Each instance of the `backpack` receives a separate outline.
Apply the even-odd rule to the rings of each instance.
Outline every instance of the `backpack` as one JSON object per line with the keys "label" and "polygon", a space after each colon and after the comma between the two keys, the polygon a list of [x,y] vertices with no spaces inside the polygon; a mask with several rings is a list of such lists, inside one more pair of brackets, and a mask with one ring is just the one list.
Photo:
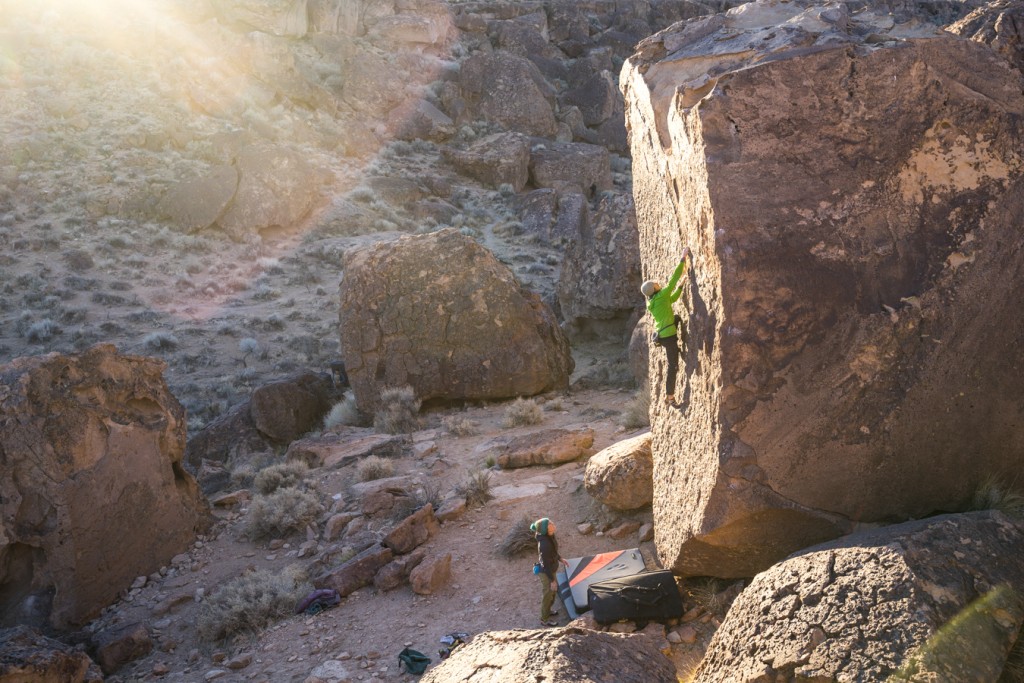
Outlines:
{"label": "backpack", "polygon": [[651,343],[657,346],[662,346],[663,344],[662,337],[660,336],[660,332],[668,327],[675,325],[677,326],[677,335],[681,336],[685,345],[686,335],[686,328],[682,324],[682,319],[680,315],[676,314],[674,317],[673,322],[653,332],[651,338]]}
{"label": "backpack", "polygon": [[421,652],[409,648],[405,648],[398,654],[399,664],[399,672],[404,664],[407,672],[416,675],[422,675],[432,660]]}

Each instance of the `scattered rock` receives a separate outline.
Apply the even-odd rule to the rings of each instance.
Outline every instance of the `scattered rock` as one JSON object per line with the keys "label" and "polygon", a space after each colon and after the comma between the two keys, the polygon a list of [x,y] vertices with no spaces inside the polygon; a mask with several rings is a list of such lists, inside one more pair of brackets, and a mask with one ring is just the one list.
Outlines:
{"label": "scattered rock", "polygon": [[460,69],[459,82],[465,98],[475,114],[474,118],[480,118],[500,124],[510,130],[533,136],[547,137],[555,134],[557,126],[553,110],[555,95],[554,90],[534,64],[522,57],[502,51],[474,55],[464,61]]}
{"label": "scattered rock", "polygon": [[410,552],[427,541],[436,534],[439,529],[439,524],[434,514],[432,505],[428,503],[405,519],[381,540],[382,545],[389,548],[397,555],[402,555]]}
{"label": "scattered rock", "polygon": [[479,450],[484,457],[494,457],[497,464],[504,469],[541,465],[558,464],[575,460],[588,452],[593,445],[594,433],[593,429],[583,426],[545,429],[519,436],[506,436],[498,437],[482,445]]}
{"label": "scattered rock", "polygon": [[593,455],[587,462],[584,484],[588,493],[598,501],[616,510],[633,510],[651,503],[653,495],[653,461],[651,453],[651,434],[649,431],[616,443]]}
{"label": "scattered rock", "polygon": [[315,667],[304,681],[304,683],[353,683],[358,679],[342,661],[336,660],[328,660]]}
{"label": "scattered rock", "polygon": [[607,535],[615,539],[623,539],[637,532],[641,526],[641,523],[636,521],[626,521],[614,527],[606,532]]}
{"label": "scattered rock", "polygon": [[456,496],[447,499],[443,501],[435,516],[439,522],[444,522],[457,519],[465,513],[467,503],[465,498]]}
{"label": "scattered rock", "polygon": [[343,597],[348,595],[362,587],[370,584],[378,570],[390,562],[393,558],[393,554],[390,549],[380,545],[375,545],[365,550],[335,569],[327,571],[316,578],[313,583],[316,588],[333,588]]}
{"label": "scattered rock", "polygon": [[428,556],[412,570],[409,577],[410,584],[414,592],[421,595],[429,595],[435,593],[450,580],[451,572],[451,553],[445,553]]}
{"label": "scattered rock", "polygon": [[373,581],[375,588],[384,591],[391,590],[403,584],[409,577],[412,570],[422,562],[426,555],[426,549],[419,548],[408,554],[399,556],[379,570],[376,574]]}
{"label": "scattered rock", "polygon": [[315,438],[300,439],[292,442],[286,454],[287,461],[301,461],[311,468],[338,469],[372,455],[387,458],[402,456],[408,446],[408,438],[403,435],[380,434],[369,428],[342,427],[333,432],[327,433]]}
{"label": "scattered rock", "polygon": [[104,674],[108,675],[116,672],[126,664],[147,655],[152,649],[153,643],[147,630],[143,624],[135,623],[104,630],[92,636],[92,642],[96,652],[96,658]]}

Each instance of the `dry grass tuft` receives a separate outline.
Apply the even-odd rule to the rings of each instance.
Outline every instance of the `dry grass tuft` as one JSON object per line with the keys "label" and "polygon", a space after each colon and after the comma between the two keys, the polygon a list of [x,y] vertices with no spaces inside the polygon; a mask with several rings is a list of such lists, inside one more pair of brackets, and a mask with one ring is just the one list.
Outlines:
{"label": "dry grass tuft", "polygon": [[442,425],[448,433],[458,437],[471,436],[478,434],[480,430],[478,425],[470,419],[456,415],[442,417]]}
{"label": "dry grass tuft", "polygon": [[200,606],[196,626],[201,639],[208,642],[223,641],[236,636],[253,636],[273,622],[289,616],[293,613],[297,602],[308,593],[311,588],[303,571],[298,566],[294,565],[276,573],[264,569],[246,573],[228,582],[206,599]]}
{"label": "dry grass tuft", "polygon": [[291,487],[300,488],[309,474],[309,467],[304,462],[294,461],[270,466],[257,473],[253,479],[253,486],[259,494],[269,495],[280,489]]}
{"label": "dry grass tuft", "polygon": [[478,470],[476,471],[470,471],[466,480],[457,486],[455,490],[458,495],[466,499],[467,507],[480,507],[493,498],[491,491],[491,473],[486,470]]}
{"label": "dry grass tuft", "polygon": [[970,510],[997,510],[1017,519],[1024,519],[1024,495],[1001,482],[999,478],[994,476],[986,479],[977,488],[971,502]]}
{"label": "dry grass tuft", "polygon": [[504,427],[509,428],[519,426],[540,424],[543,420],[543,413],[540,407],[534,399],[528,399],[518,398],[506,409],[504,420]]}
{"label": "dry grass tuft", "polygon": [[371,455],[362,460],[358,465],[357,470],[357,475],[360,481],[366,482],[389,477],[394,474],[394,466],[393,462],[385,458]]}
{"label": "dry grass tuft", "polygon": [[324,509],[314,493],[300,490],[294,486],[279,489],[268,495],[255,495],[249,510],[249,518],[246,533],[251,540],[258,540],[273,538],[282,538],[304,529],[321,515]]}
{"label": "dry grass tuft", "polygon": [[641,390],[636,393],[633,398],[626,406],[619,418],[619,424],[627,430],[639,429],[650,425],[649,413],[650,405],[650,393],[646,390]]}
{"label": "dry grass tuft", "polygon": [[358,426],[361,422],[361,417],[356,403],[353,397],[347,395],[333,406],[324,419],[323,427],[324,431],[328,431],[336,429],[341,426]]}
{"label": "dry grass tuft", "polygon": [[522,516],[508,531],[498,547],[498,554],[507,559],[511,559],[531,550],[536,549],[537,545],[533,532],[528,528],[537,517]]}
{"label": "dry grass tuft", "polygon": [[391,434],[408,433],[416,430],[418,426],[417,414],[421,406],[421,401],[416,397],[414,389],[410,386],[385,388],[381,394],[381,404],[374,417],[374,428],[379,431]]}

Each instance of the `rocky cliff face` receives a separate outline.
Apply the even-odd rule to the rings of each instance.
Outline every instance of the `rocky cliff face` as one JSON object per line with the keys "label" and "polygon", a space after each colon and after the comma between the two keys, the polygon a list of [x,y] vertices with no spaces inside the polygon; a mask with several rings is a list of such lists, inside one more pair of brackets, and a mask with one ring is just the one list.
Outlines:
{"label": "rocky cliff face", "polygon": [[[1024,211],[1021,115],[1024,111],[1023,76],[993,50],[942,31],[933,23],[955,20],[956,6],[929,5],[929,17],[911,3],[889,8],[755,2],[718,15],[674,26],[641,43],[623,71],[644,277],[666,278],[685,244],[696,252],[688,287],[690,342],[685,354],[682,410],[655,409],[654,427],[656,542],[664,563],[687,575],[749,576],[794,550],[844,532],[856,522],[903,519],[961,505],[983,477],[1020,469],[1022,385],[1014,379],[1022,359],[1020,224]],[[664,354],[652,353],[651,374],[657,392],[664,373]]]}
{"label": "rocky cliff face", "polygon": [[206,518],[206,507],[193,478],[182,467],[185,438],[184,410],[166,388],[161,360],[119,355],[112,345],[99,345],[78,356],[54,355],[17,359],[0,369],[0,624],[47,623],[58,628],[81,624],[112,602],[135,578],[152,572],[188,548]]}

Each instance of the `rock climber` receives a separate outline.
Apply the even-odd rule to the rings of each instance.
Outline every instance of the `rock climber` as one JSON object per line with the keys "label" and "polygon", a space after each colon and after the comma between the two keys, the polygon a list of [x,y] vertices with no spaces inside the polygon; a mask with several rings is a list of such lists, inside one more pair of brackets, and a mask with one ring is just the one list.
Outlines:
{"label": "rock climber", "polygon": [[665,384],[665,404],[675,405],[675,385],[678,372],[680,351],[678,337],[681,317],[675,314],[672,306],[681,296],[685,284],[678,284],[686,271],[691,252],[686,246],[679,263],[664,289],[657,281],[651,280],[645,281],[641,286],[641,292],[647,298],[646,307],[655,320],[656,331],[652,337],[652,342],[665,349],[668,367]]}
{"label": "rock climber", "polygon": [[540,618],[543,626],[554,626],[558,623],[550,617],[558,614],[557,608],[552,608],[557,591],[557,583],[556,576],[560,563],[568,567],[568,562],[559,555],[557,540],[555,536],[556,527],[553,521],[546,517],[537,520],[530,525],[530,530],[534,533],[538,546],[538,561],[533,571],[540,577],[543,589]]}

